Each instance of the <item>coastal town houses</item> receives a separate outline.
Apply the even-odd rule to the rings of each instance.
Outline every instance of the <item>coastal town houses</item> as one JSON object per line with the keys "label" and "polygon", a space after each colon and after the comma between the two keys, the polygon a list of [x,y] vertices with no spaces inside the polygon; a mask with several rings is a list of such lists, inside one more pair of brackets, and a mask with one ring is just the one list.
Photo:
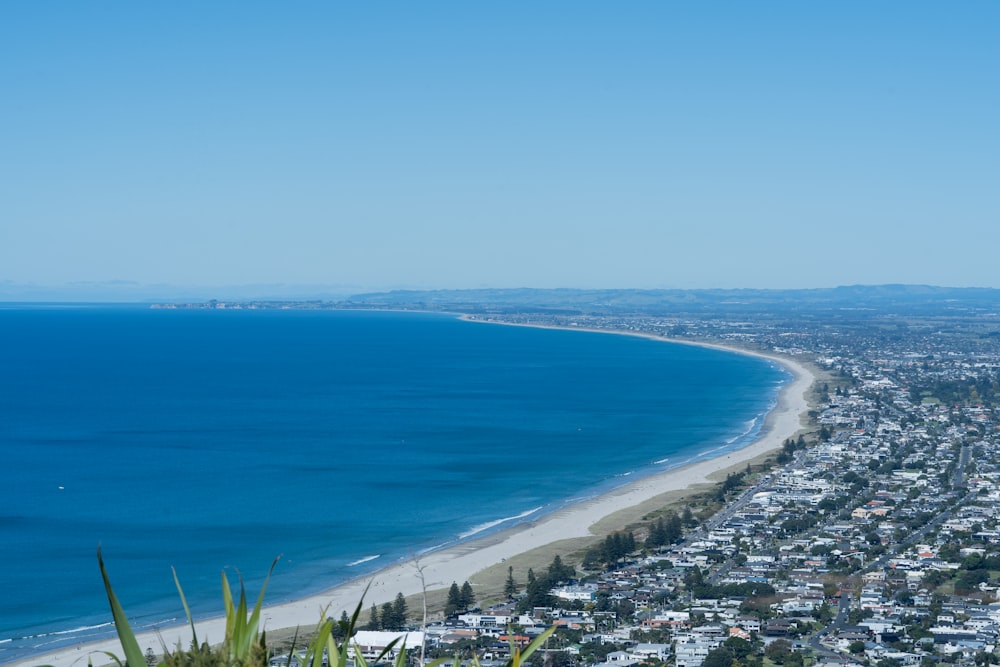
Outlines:
{"label": "coastal town houses", "polygon": [[419,631],[382,631],[360,630],[351,638],[351,645],[367,659],[374,659],[383,654],[390,645],[393,645],[388,657],[393,658],[404,646],[407,651],[419,650],[424,642],[424,633]]}
{"label": "coastal town houses", "polygon": [[[943,661],[960,665],[984,664],[983,653],[1000,658],[1000,510],[1000,412],[997,407],[950,407],[915,399],[905,388],[929,378],[959,381],[970,370],[961,367],[959,355],[922,355],[917,365],[902,351],[893,362],[890,344],[874,360],[830,353],[830,366],[841,378],[826,407],[818,406],[819,424],[827,427],[825,441],[814,433],[787,463],[756,473],[743,495],[707,526],[703,515],[678,542],[644,554],[638,552],[602,571],[586,572],[585,580],[553,591],[553,606],[530,615],[537,622],[566,628],[579,643],[564,647],[571,662],[618,665],[663,661],[681,667],[700,667],[711,652],[733,636],[754,643],[757,651],[782,639],[796,652],[809,651],[818,665],[870,663],[904,667]],[[506,612],[493,611],[493,622],[471,615],[465,620],[487,635]],[[768,595],[757,597],[735,587],[767,584]],[[703,582],[693,596],[690,582]]]}

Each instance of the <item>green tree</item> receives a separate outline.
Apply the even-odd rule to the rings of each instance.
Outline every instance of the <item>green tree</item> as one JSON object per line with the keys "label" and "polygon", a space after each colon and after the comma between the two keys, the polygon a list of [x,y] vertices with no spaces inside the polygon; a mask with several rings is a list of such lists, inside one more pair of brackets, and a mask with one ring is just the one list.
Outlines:
{"label": "green tree", "polygon": [[979,584],[989,581],[989,571],[979,569],[974,570],[962,571],[958,576],[955,581],[954,587],[957,594],[967,594],[975,590]]}
{"label": "green tree", "polygon": [[764,651],[764,656],[777,664],[783,664],[792,652],[792,644],[787,640],[779,639],[768,644]]}
{"label": "green tree", "polygon": [[398,628],[397,620],[395,618],[393,605],[391,602],[387,602],[382,605],[380,615],[380,629],[385,630],[394,630]]}
{"label": "green tree", "polygon": [[407,604],[401,591],[396,597],[393,606],[393,612],[395,624],[397,629],[404,629],[406,625],[408,612]]}
{"label": "green tree", "polygon": [[380,625],[380,620],[378,610],[374,603],[371,608],[370,615],[369,628],[373,630],[379,630],[381,626]]}
{"label": "green tree", "polygon": [[651,549],[657,548],[666,544],[666,530],[664,521],[661,516],[650,528],[649,533],[645,541],[646,548]]}
{"label": "green tree", "polygon": [[452,616],[462,609],[462,601],[461,592],[456,582],[453,582],[448,593],[444,611],[445,616]]}
{"label": "green tree", "polygon": [[734,659],[734,655],[730,649],[724,646],[721,646],[708,653],[703,662],[703,667],[731,667]]}
{"label": "green tree", "polygon": [[548,577],[551,583],[556,584],[573,579],[576,573],[574,568],[570,565],[564,564],[560,556],[557,554],[548,568]]}
{"label": "green tree", "polygon": [[547,576],[535,577],[533,571],[529,569],[528,576],[528,581],[524,595],[518,603],[517,607],[520,612],[527,612],[537,607],[548,607],[552,606],[552,597],[549,592],[552,586]]}
{"label": "green tree", "polygon": [[685,506],[682,512],[681,519],[684,525],[690,527],[694,527],[698,522],[694,518],[692,511],[689,506]]}
{"label": "green tree", "polygon": [[507,578],[504,587],[504,593],[508,599],[512,599],[517,593],[518,588],[512,574],[513,568],[509,565]]}
{"label": "green tree", "polygon": [[724,644],[732,653],[737,660],[743,661],[754,652],[754,648],[752,643],[740,637],[733,636],[725,640]]}
{"label": "green tree", "polygon": [[472,588],[469,582],[465,581],[461,589],[460,594],[461,609],[466,610],[471,609],[475,603],[475,596]]}
{"label": "green tree", "polygon": [[350,626],[350,619],[348,616],[346,611],[342,611],[342,614],[338,622],[333,625],[332,634],[335,639],[342,640],[346,638],[346,634]]}

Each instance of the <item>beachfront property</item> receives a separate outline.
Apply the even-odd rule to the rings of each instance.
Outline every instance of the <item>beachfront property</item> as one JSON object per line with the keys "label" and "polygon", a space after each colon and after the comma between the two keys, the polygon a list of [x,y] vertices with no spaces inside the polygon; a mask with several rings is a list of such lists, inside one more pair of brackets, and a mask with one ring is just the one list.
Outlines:
{"label": "beachfront property", "polygon": [[599,589],[597,584],[590,583],[579,585],[570,585],[558,587],[552,590],[552,594],[559,599],[569,601],[575,601],[590,602],[594,600]]}
{"label": "beachfront property", "polygon": [[395,657],[400,649],[404,648],[408,651],[419,650],[424,643],[424,634],[419,631],[382,631],[360,630],[351,638],[351,645],[367,659],[372,660],[381,655],[394,642],[393,648],[387,656],[391,658]]}
{"label": "beachfront property", "polygon": [[482,631],[494,632],[499,630],[503,630],[510,626],[516,617],[512,615],[494,612],[476,613],[468,613],[458,614],[457,620],[467,627]]}

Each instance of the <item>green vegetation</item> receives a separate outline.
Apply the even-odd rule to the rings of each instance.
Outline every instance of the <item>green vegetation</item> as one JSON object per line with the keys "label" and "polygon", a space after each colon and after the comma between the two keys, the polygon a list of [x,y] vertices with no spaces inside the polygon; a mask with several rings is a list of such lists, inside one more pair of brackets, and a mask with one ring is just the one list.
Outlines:
{"label": "green vegetation", "polygon": [[469,582],[466,580],[460,588],[456,582],[452,583],[448,593],[447,601],[444,610],[445,616],[451,616],[460,612],[468,610],[472,608],[475,602],[475,595]]}
{"label": "green vegetation", "polygon": [[[163,646],[163,656],[158,660],[143,653],[112,586],[99,548],[98,562],[125,660],[112,653],[106,654],[120,667],[210,667],[267,667],[272,656],[263,633],[259,631],[259,621],[268,580],[278,559],[273,562],[253,608],[249,610],[242,580],[238,602],[234,603],[232,591],[224,572],[222,578],[226,626],[225,639],[219,647],[198,643],[194,623],[183,592],[175,575],[175,580],[193,634],[190,648]],[[367,660],[358,648],[350,645],[350,638],[355,634],[363,603],[361,599],[351,617],[344,616],[338,621],[327,619],[320,621],[311,640],[301,649],[296,649],[294,642],[288,653],[289,663],[296,662],[304,667],[320,667],[326,663],[331,667],[347,667],[350,659],[356,667],[366,667],[377,664],[387,657],[391,657],[393,667],[404,667],[408,664],[405,646],[396,647],[400,640],[392,641],[372,663]],[[522,667],[528,659],[554,633],[554,626],[541,634],[523,649],[511,642],[511,656],[504,667]],[[448,659],[437,659],[427,666],[434,667],[446,663]],[[479,667],[478,657],[472,656],[473,667]],[[462,663],[456,656],[452,667],[459,667]],[[388,607],[393,608],[400,604],[398,599]]]}

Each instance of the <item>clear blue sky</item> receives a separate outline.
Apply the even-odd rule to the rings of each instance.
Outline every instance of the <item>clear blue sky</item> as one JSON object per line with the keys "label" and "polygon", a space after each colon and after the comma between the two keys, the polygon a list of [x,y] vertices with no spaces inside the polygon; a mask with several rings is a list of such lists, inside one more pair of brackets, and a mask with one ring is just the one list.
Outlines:
{"label": "clear blue sky", "polygon": [[115,280],[136,295],[150,285],[164,293],[343,292],[395,288],[532,287],[820,287],[891,282],[1000,287],[1000,10],[998,2],[363,2],[23,2],[0,4],[0,298],[39,294],[42,287],[95,295]]}

